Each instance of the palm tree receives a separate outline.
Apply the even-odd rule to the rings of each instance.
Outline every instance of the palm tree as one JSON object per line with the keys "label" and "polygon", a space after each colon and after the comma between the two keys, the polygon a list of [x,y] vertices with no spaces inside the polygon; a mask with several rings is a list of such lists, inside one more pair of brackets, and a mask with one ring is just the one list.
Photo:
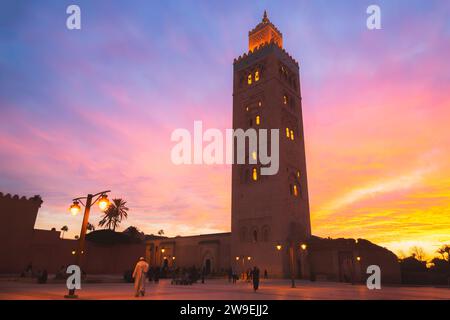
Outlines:
{"label": "palm tree", "polygon": [[105,211],[103,216],[99,223],[101,227],[105,226],[109,229],[115,231],[116,227],[120,224],[122,220],[127,218],[127,211],[130,209],[126,205],[126,201],[123,201],[123,199],[113,199],[112,203]]}
{"label": "palm tree", "polygon": [[164,236],[164,229],[163,231],[162,229],[158,231],[158,235],[162,236],[163,234]]}
{"label": "palm tree", "polygon": [[95,231],[95,226],[88,222],[87,227],[86,227],[88,231]]}
{"label": "palm tree", "polygon": [[60,229],[62,232],[62,239],[64,239],[64,233],[68,231],[69,230],[67,226],[66,225],[64,226]]}

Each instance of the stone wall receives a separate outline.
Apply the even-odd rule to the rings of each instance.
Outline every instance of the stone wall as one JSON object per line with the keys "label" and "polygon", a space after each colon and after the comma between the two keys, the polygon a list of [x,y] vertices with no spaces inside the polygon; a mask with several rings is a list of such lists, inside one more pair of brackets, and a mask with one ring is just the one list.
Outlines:
{"label": "stone wall", "polygon": [[[37,214],[43,200],[38,196],[30,198],[0,194],[0,217],[2,221],[0,228],[0,267],[0,274],[20,274],[31,263],[34,271],[46,269],[50,273],[56,272],[64,265],[74,264],[75,260],[73,252],[77,247],[77,240],[61,239],[59,231],[55,231],[34,229]],[[85,256],[83,268],[88,274],[121,274],[125,271],[133,268],[139,257],[145,255],[145,244],[133,244],[109,246],[96,244],[86,241]]]}

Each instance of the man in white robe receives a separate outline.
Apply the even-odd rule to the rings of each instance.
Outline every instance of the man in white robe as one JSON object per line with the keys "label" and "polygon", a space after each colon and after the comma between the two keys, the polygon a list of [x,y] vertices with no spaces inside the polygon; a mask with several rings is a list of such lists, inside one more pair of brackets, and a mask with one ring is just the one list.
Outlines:
{"label": "man in white robe", "polygon": [[145,296],[145,287],[146,273],[148,270],[149,266],[148,264],[143,257],[141,257],[136,265],[133,273],[135,292],[135,297],[139,297],[139,295]]}

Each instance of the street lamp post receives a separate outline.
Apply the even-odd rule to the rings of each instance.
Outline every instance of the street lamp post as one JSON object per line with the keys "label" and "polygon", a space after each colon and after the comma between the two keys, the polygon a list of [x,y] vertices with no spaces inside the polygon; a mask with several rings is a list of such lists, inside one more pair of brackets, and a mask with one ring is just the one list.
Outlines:
{"label": "street lamp post", "polygon": [[291,241],[289,249],[290,263],[291,282],[291,288],[295,288],[296,287],[295,283],[294,268],[294,247],[292,243]]}
{"label": "street lamp post", "polygon": [[[80,234],[78,241],[78,248],[75,254],[75,264],[81,269],[82,260],[82,256],[84,252],[85,239],[91,206],[98,202],[100,210],[104,211],[109,207],[109,201],[106,194],[112,191],[107,190],[94,194],[89,194],[85,197],[81,197],[73,199],[73,203],[70,207],[71,215],[75,215],[81,210],[80,203],[85,207],[83,219]],[[77,295],[75,295],[75,289],[69,289],[69,293],[64,298],[77,298]],[[85,204],[83,204],[82,200],[85,200]]]}
{"label": "street lamp post", "polygon": [[[292,288],[296,288],[295,279],[294,268],[295,270],[294,253],[294,249],[295,249],[293,241],[289,241],[289,246],[288,250],[289,256],[289,265],[291,280],[291,286]],[[276,248],[279,251],[281,251],[283,247],[281,243],[277,243]],[[301,244],[300,248],[304,251],[308,248],[306,244]]]}
{"label": "street lamp post", "polygon": [[[288,251],[289,255],[289,265],[291,280],[291,287],[294,288],[296,287],[295,283],[294,268],[294,249],[293,244],[290,240],[289,245]],[[279,251],[281,251],[283,247],[280,242],[276,245],[276,249]]]}

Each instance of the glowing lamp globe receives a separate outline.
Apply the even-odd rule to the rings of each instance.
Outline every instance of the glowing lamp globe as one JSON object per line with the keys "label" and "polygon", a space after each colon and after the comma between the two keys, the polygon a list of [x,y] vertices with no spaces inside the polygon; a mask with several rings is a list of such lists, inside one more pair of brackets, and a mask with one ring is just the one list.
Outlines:
{"label": "glowing lamp globe", "polygon": [[99,200],[99,207],[101,211],[105,211],[109,206],[110,203],[107,197],[107,195],[102,195],[100,199]]}
{"label": "glowing lamp globe", "polygon": [[69,209],[71,213],[71,214],[75,216],[76,215],[80,212],[81,208],[78,202],[76,201],[74,201],[72,205],[71,205]]}

